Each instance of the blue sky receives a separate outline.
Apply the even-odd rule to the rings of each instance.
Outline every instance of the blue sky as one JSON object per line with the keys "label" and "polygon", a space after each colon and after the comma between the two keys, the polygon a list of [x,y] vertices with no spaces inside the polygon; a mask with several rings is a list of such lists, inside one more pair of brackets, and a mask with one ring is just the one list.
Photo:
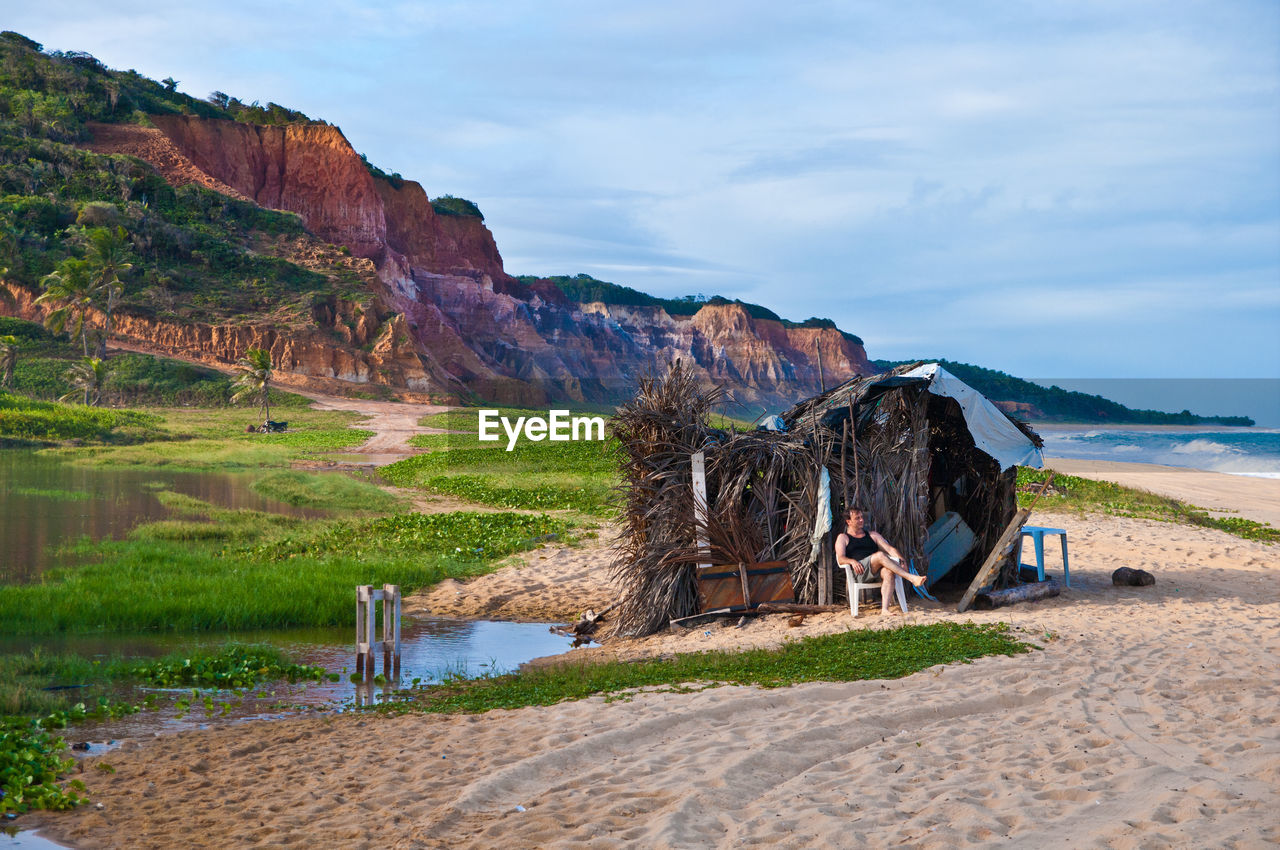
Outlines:
{"label": "blue sky", "polygon": [[275,101],[335,123],[376,165],[422,182],[428,193],[462,195],[480,204],[512,274],[586,273],[661,295],[722,294],[764,304],[790,319],[827,315],[864,339],[871,357],[943,356],[1030,376],[1205,378],[1231,371],[1243,377],[1280,377],[1280,4],[1261,2],[829,3],[615,4],[556,2],[365,4],[327,0],[174,4],[72,1],[6,12],[4,23],[53,49],[89,51],[110,66],[180,80],[180,89],[201,97],[218,88],[246,100]]}

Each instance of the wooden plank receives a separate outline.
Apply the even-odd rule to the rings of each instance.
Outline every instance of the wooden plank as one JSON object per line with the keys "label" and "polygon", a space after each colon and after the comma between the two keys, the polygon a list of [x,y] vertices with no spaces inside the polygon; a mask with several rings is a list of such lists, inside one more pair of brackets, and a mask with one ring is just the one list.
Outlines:
{"label": "wooden plank", "polygon": [[708,557],[707,562],[697,564],[701,568],[710,567],[708,528],[708,505],[705,470],[705,452],[701,451],[692,454],[692,480],[694,503],[696,538],[696,544],[700,553],[706,553]]}
{"label": "wooden plank", "polygon": [[824,605],[833,603],[834,593],[833,566],[834,555],[833,548],[826,544],[825,535],[824,540],[819,550],[818,563],[818,603]]}
{"label": "wooden plank", "polygon": [[721,609],[748,610],[763,602],[794,602],[794,593],[788,564],[784,561],[701,567],[695,575],[700,608],[705,612]]}
{"label": "wooden plank", "polygon": [[958,605],[957,612],[964,612],[969,608],[978,592],[989,582],[998,566],[1011,551],[1020,531],[1030,514],[1030,509],[1019,509],[991,551]]}

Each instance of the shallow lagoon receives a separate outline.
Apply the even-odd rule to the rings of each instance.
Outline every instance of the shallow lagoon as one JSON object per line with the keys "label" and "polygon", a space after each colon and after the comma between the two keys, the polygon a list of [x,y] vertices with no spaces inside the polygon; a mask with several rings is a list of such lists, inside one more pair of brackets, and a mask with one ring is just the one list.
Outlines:
{"label": "shallow lagoon", "polygon": [[323,517],[329,512],[297,507],[259,495],[249,486],[260,474],[77,465],[37,451],[0,449],[0,583],[32,582],[41,572],[60,563],[56,548],[87,536],[91,539],[122,538],[137,525],[174,516],[157,498],[158,491],[177,492],[227,509],[252,509],[303,517]]}

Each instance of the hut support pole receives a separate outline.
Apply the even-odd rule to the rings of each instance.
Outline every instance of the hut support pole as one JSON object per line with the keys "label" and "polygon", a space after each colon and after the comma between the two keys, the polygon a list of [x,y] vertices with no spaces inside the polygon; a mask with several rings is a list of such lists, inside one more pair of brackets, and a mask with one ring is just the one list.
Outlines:
{"label": "hut support pole", "polygon": [[993,548],[957,607],[957,612],[963,612],[969,608],[980,589],[990,581],[1001,562],[1010,553],[1022,527],[1031,513],[1030,509],[1019,509]]}
{"label": "hut support pole", "polygon": [[708,534],[708,507],[705,468],[705,454],[702,450],[692,455],[692,481],[695,517],[695,527],[696,543],[699,553],[707,556],[706,562],[697,564],[699,568],[707,568],[711,567],[710,558],[710,550]]}
{"label": "hut support pole", "polygon": [[820,387],[820,392],[825,393],[825,380],[821,347],[821,329],[815,339],[815,346],[817,354],[817,364],[819,373]]}

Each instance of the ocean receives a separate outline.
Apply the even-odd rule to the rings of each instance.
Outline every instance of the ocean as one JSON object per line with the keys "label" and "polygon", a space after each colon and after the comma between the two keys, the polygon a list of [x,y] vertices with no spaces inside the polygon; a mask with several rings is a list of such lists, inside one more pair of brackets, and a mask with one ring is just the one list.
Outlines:
{"label": "ocean", "polygon": [[1158,464],[1249,476],[1280,479],[1280,429],[1266,428],[1126,429],[1081,427],[1076,429],[1045,426],[1040,433],[1045,442],[1043,453],[1051,457]]}

